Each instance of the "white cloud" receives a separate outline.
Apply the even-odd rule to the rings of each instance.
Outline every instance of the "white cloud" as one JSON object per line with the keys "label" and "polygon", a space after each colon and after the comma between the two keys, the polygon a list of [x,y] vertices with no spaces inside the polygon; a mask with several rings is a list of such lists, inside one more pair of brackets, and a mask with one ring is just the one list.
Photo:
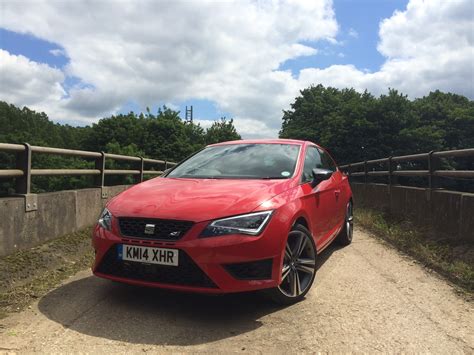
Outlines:
{"label": "white cloud", "polygon": [[165,102],[165,106],[170,109],[172,110],[179,111],[179,106],[171,102],[167,102],[166,104]]}
{"label": "white cloud", "polygon": [[66,56],[66,52],[62,49],[56,48],[58,49],[52,49],[48,51],[53,55],[57,57],[62,56]]}
{"label": "white cloud", "polygon": [[0,85],[1,99],[11,102],[16,102],[19,96],[25,105],[29,105],[33,106],[47,102],[54,103],[61,100],[65,93],[61,84],[64,79],[64,74],[60,70],[52,68],[47,65],[34,62],[23,56],[10,55],[7,51],[0,49]]}
{"label": "white cloud", "polygon": [[[276,70],[286,60],[317,53],[317,49],[300,43],[304,40],[316,41],[333,39],[338,29],[330,0],[308,1],[236,1],[232,2],[190,1],[165,2],[143,1],[138,5],[131,1],[105,1],[95,2],[33,1],[27,2],[3,1],[0,26],[16,32],[29,33],[59,45],[70,60],[65,70],[66,75],[79,78],[89,86],[73,88],[66,98],[58,99],[57,106],[63,110],[63,116],[59,117],[48,112],[52,118],[64,121],[71,117],[81,116],[86,121],[118,108],[120,102],[135,101],[140,107],[151,106],[159,102],[174,102],[194,98],[214,101],[218,107],[233,115],[237,119],[260,120],[268,133],[278,127],[281,110],[296,93],[291,75]],[[19,93],[13,102],[24,103],[23,96]]]}
{"label": "white cloud", "polygon": [[355,29],[351,28],[350,28],[348,32],[348,34],[349,36],[354,38],[358,38],[359,36],[358,32]]}
{"label": "white cloud", "polygon": [[[380,41],[378,49],[387,59],[379,71],[372,72],[349,65],[334,65],[324,69],[306,67],[295,78],[290,72],[279,70],[280,65],[287,60],[318,53],[318,49],[300,43],[323,41],[337,45],[338,24],[335,19],[331,0],[309,1],[273,1],[197,2],[185,1],[167,2],[143,1],[138,4],[131,1],[66,2],[62,1],[21,1],[2,1],[0,26],[16,32],[28,33],[57,44],[63,49],[70,62],[63,71],[3,52],[6,62],[2,63],[0,99],[45,110],[55,120],[89,122],[117,110],[127,102],[135,102],[141,107],[152,106],[160,102],[177,103],[182,100],[199,99],[214,101],[220,111],[230,113],[240,133],[246,137],[275,136],[280,128],[282,113],[302,88],[319,83],[340,87],[352,86],[360,90],[368,89],[377,95],[392,86],[414,97],[438,89],[457,92],[473,98],[473,37],[472,4],[471,0],[429,1],[411,0],[405,11],[398,11],[380,23]],[[77,85],[65,93],[62,85],[65,75],[80,78],[85,85]],[[349,31],[349,36],[356,37],[357,31]],[[12,75],[13,70],[19,71],[21,75]]]}
{"label": "white cloud", "polygon": [[193,122],[197,124],[200,124],[202,128],[206,129],[211,127],[215,120],[199,119],[193,119]]}
{"label": "white cloud", "polygon": [[379,31],[380,41],[377,48],[387,59],[380,69],[373,73],[358,69],[351,65],[334,65],[324,69],[311,68],[301,71],[299,78],[300,84],[320,83],[341,88],[351,86],[359,90],[367,89],[375,94],[385,93],[388,87],[396,88],[413,98],[422,96],[436,89],[462,94],[473,99],[474,95],[474,22],[472,16],[474,6],[471,0],[452,0],[448,1],[436,0],[427,1],[410,0],[405,11],[396,11],[393,16],[381,22]]}
{"label": "white cloud", "polygon": [[280,120],[282,114],[280,110],[278,125],[274,125],[270,126],[265,122],[261,120],[249,118],[242,118],[235,121],[234,124],[239,134],[244,137],[249,139],[266,138],[274,138],[278,136],[278,132],[280,128]]}
{"label": "white cloud", "polygon": [[119,108],[123,98],[115,98],[111,96],[104,97],[103,93],[93,93],[91,88],[80,89],[74,88],[67,93],[62,84],[65,78],[64,73],[59,69],[50,67],[46,64],[34,62],[21,55],[13,55],[4,50],[0,49],[0,99],[21,106],[27,106],[41,112],[47,112],[51,117],[64,121],[90,123],[96,121],[97,115],[105,115],[113,113]]}

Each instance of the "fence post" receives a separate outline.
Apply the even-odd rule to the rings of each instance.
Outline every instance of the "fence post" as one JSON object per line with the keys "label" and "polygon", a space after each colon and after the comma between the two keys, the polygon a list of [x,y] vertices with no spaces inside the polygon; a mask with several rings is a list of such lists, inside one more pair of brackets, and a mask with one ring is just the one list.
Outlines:
{"label": "fence post", "polygon": [[392,197],[393,177],[393,169],[392,156],[391,156],[389,157],[388,158],[388,181],[389,205],[389,211],[391,215],[392,213]]}
{"label": "fence post", "polygon": [[430,191],[430,198],[431,196],[431,191],[436,187],[436,183],[435,179],[434,172],[436,169],[436,164],[435,159],[433,156],[434,151],[430,151],[428,154],[428,171],[429,169],[428,183]]}
{"label": "fence post", "polygon": [[31,147],[28,143],[24,143],[25,150],[17,153],[16,158],[16,165],[17,169],[21,169],[23,172],[23,176],[16,179],[16,193],[25,195],[30,194],[31,188],[31,160],[32,156]]}
{"label": "fence post", "polygon": [[428,187],[429,187],[427,196],[428,204],[428,218],[430,227],[433,228],[432,226],[434,225],[433,221],[434,217],[434,213],[433,208],[434,210],[433,201],[433,191],[436,186],[436,178],[434,175],[434,171],[436,170],[437,166],[435,159],[436,159],[433,155],[434,151],[430,151],[428,154],[428,169],[429,173],[428,178]]}
{"label": "fence post", "polygon": [[364,183],[367,184],[368,180],[368,175],[367,160],[364,160]]}
{"label": "fence post", "polygon": [[100,187],[101,189],[101,195],[103,199],[108,198],[107,193],[104,188],[105,178],[105,154],[102,150],[102,152],[100,152],[101,156],[96,158],[95,163],[95,168],[99,170],[100,170],[100,175],[95,176],[95,186]]}
{"label": "fence post", "polygon": [[389,182],[390,188],[393,184],[393,168],[392,161],[392,157],[391,155],[388,159],[388,169],[389,179],[388,184]]}
{"label": "fence post", "polygon": [[139,174],[134,176],[135,183],[138,183],[143,182],[144,176],[144,158],[142,157],[140,157],[140,164],[139,168],[140,172]]}
{"label": "fence post", "polygon": [[17,194],[20,194],[24,196],[24,200],[25,212],[29,212],[36,211],[38,207],[37,195],[31,193],[31,171],[32,151],[31,147],[28,143],[24,143],[25,149],[23,152],[18,152],[16,156],[16,168],[23,170],[23,176],[16,179],[16,184],[15,189]]}

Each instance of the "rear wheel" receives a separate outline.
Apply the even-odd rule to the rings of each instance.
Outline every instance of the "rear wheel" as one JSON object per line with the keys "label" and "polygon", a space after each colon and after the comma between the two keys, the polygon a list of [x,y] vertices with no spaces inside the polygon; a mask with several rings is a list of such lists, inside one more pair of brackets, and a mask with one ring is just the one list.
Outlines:
{"label": "rear wheel", "polygon": [[337,238],[337,240],[340,244],[345,246],[351,244],[353,236],[353,206],[352,201],[349,201],[346,208],[346,212],[344,224],[343,228]]}
{"label": "rear wheel", "polygon": [[303,225],[295,225],[290,232],[287,239],[281,273],[281,283],[278,287],[267,291],[270,297],[276,302],[280,304],[292,304],[302,300],[311,287],[315,278],[316,266],[316,249],[314,241],[309,231]]}

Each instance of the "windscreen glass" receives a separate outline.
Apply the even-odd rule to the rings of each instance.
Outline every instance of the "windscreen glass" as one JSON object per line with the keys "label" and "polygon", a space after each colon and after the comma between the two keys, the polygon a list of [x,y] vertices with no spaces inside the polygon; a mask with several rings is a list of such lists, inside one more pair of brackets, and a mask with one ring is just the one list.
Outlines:
{"label": "windscreen glass", "polygon": [[300,146],[293,144],[233,144],[208,147],[182,163],[168,174],[167,177],[180,178],[206,178],[227,179],[231,178],[240,179],[285,179],[289,178],[293,175],[298,157]]}

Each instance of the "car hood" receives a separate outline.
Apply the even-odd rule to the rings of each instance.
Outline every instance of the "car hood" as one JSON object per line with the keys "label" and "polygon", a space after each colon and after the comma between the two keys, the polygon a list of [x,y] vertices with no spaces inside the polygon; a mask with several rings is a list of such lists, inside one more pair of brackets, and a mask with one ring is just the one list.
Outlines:
{"label": "car hood", "polygon": [[153,218],[187,220],[196,222],[203,221],[250,212],[266,201],[290,188],[294,183],[292,179],[284,180],[201,179],[175,178],[156,178],[134,186],[111,200],[108,207],[112,214],[118,217],[131,216]]}

